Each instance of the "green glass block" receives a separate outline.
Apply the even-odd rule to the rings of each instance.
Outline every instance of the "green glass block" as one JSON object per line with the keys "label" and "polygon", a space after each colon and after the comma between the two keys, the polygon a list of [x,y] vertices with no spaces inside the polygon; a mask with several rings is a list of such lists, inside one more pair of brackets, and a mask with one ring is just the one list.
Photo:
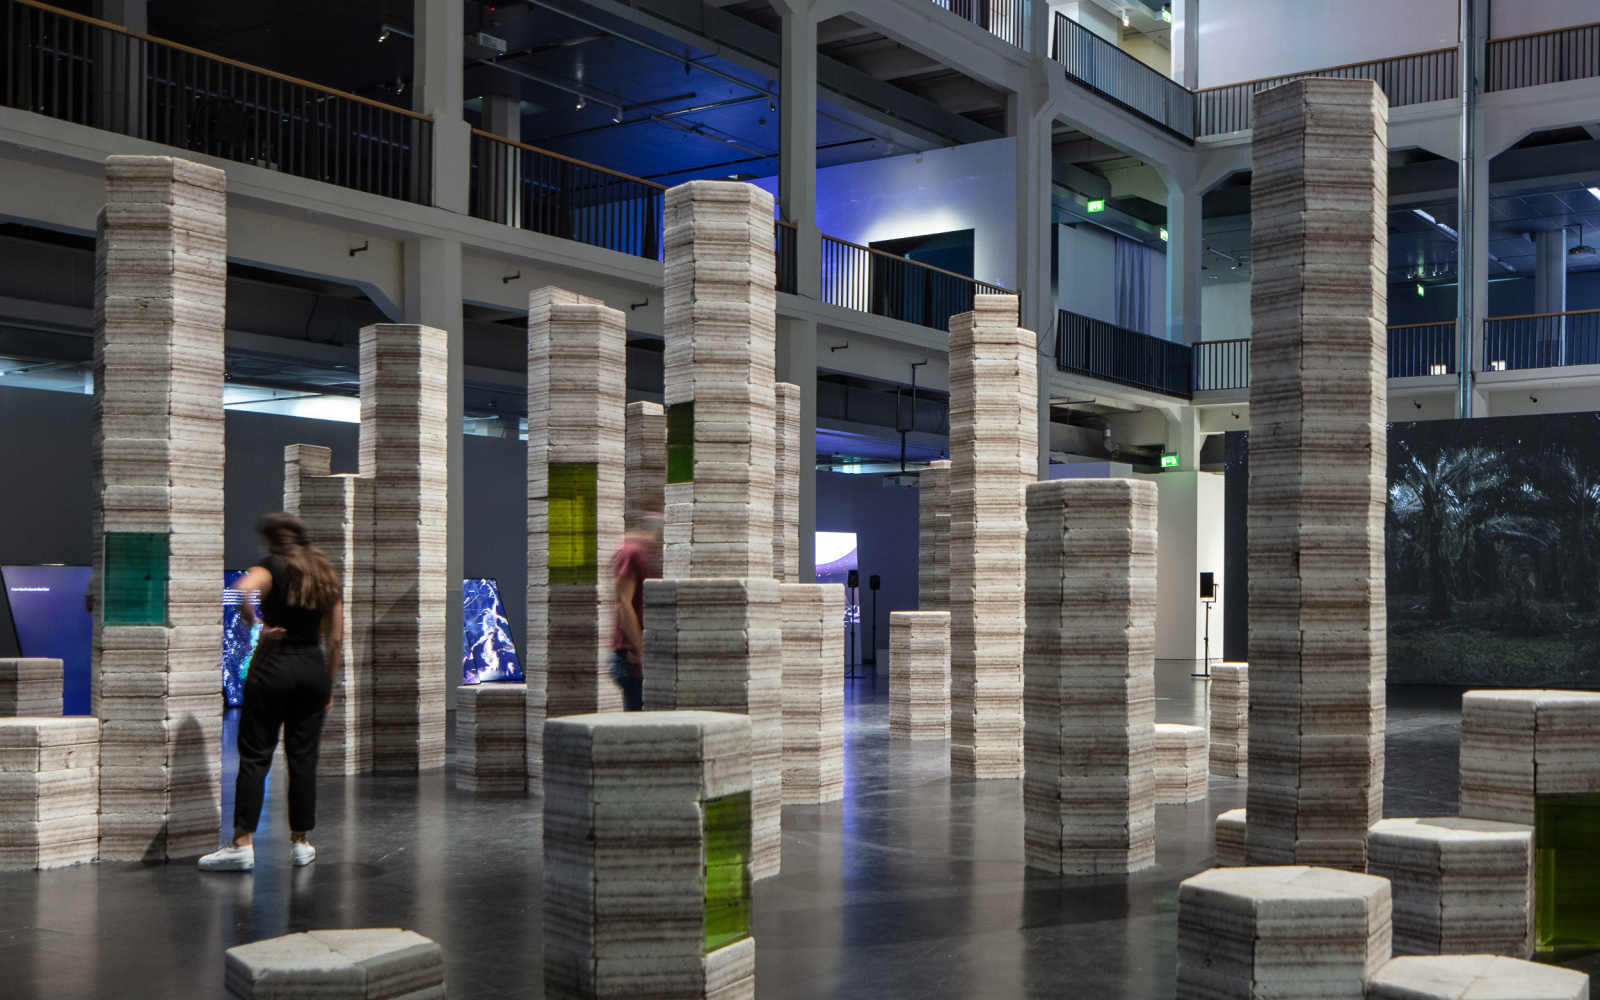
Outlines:
{"label": "green glass block", "polygon": [[1544,953],[1600,950],[1600,794],[1537,795],[1535,811],[1536,873],[1536,906],[1537,952]]}
{"label": "green glass block", "polygon": [[103,542],[102,578],[103,582],[102,619],[106,625],[165,625],[167,621],[167,590],[169,539],[166,533],[106,532]]}
{"label": "green glass block", "polygon": [[550,585],[595,585],[598,581],[597,495],[597,465],[590,463],[550,463],[548,467],[548,560]]}
{"label": "green glass block", "polygon": [[694,477],[694,402],[681,403],[665,406],[667,450],[667,483],[677,483],[692,482]]}
{"label": "green glass block", "polygon": [[749,866],[751,843],[751,809],[749,792],[741,792],[706,800],[703,804],[705,907],[705,933],[704,950],[707,954],[749,936],[752,892]]}

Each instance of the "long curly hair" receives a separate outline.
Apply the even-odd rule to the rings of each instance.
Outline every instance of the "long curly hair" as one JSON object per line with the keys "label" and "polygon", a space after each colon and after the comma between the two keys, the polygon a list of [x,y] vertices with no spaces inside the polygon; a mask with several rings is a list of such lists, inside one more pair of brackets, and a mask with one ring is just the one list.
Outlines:
{"label": "long curly hair", "polygon": [[342,598],[342,586],[331,564],[321,550],[310,542],[303,522],[296,516],[282,512],[265,515],[258,525],[258,532],[266,543],[271,553],[282,558],[286,569],[287,583],[285,598],[288,604],[325,612]]}

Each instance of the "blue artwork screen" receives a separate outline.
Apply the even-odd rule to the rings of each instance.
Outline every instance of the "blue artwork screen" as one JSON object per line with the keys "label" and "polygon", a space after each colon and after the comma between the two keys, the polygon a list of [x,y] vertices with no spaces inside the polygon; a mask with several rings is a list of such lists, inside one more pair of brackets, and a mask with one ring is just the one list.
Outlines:
{"label": "blue artwork screen", "polygon": [[523,680],[524,676],[517,654],[496,581],[492,579],[465,579],[463,583],[463,684],[470,685],[485,682]]}
{"label": "blue artwork screen", "polygon": [[[223,643],[221,667],[226,705],[232,707],[241,704],[243,685],[261,628],[259,617],[253,626],[247,623],[240,609],[245,593],[234,588],[234,584],[246,574],[240,571],[224,572],[224,588],[222,594],[223,616]],[[251,593],[252,606],[259,606],[259,594]]]}
{"label": "blue artwork screen", "polygon": [[85,604],[92,570],[87,566],[0,566],[22,657],[59,658],[63,664],[63,710],[65,715],[86,715],[90,713],[90,681],[93,619]]}

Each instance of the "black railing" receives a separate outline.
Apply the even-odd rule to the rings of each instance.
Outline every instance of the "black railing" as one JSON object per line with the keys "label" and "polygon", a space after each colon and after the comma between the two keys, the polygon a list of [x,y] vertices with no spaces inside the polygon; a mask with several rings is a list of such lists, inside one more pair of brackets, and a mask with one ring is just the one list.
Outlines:
{"label": "black railing", "polygon": [[823,301],[840,306],[948,332],[950,316],[972,311],[975,293],[1017,294],[1009,289],[825,235],[821,236]]}
{"label": "black railing", "polygon": [[1393,107],[1457,98],[1460,94],[1459,51],[1456,47],[1228,85],[1194,92],[1197,103],[1193,135],[1204,136],[1244,130],[1252,128],[1251,104],[1254,93],[1309,77],[1323,77],[1376,80]]}
{"label": "black railing", "polygon": [[1454,320],[1440,322],[1387,326],[1387,377],[1399,378],[1455,374],[1457,325]]}
{"label": "black railing", "polygon": [[1561,313],[1532,314],[1484,319],[1483,369],[1490,371],[1600,364],[1600,310],[1585,310]]}
{"label": "black railing", "polygon": [[1189,346],[1140,333],[1066,311],[1058,312],[1057,363],[1060,369],[1181,398],[1190,398],[1192,385],[1192,353]]}
{"label": "black railing", "polygon": [[109,24],[24,0],[0,0],[0,104],[235,162],[246,163],[373,194],[424,204],[431,202],[432,120],[422,115],[131,32]]}
{"label": "black railing", "polygon": [[1248,388],[1250,383],[1250,341],[1246,339],[1217,341],[1202,341],[1193,345],[1193,390],[1198,391]]}
{"label": "black railing", "polygon": [[1054,29],[1053,59],[1064,67],[1068,79],[1183,138],[1191,140],[1195,137],[1195,94],[1062,14],[1056,14]]}
{"label": "black railing", "polygon": [[471,214],[475,217],[652,260],[660,259],[664,186],[611,171],[474,129],[472,135]]}
{"label": "black railing", "polygon": [[776,291],[796,295],[798,286],[797,259],[798,248],[797,243],[798,230],[796,226],[779,220],[775,225]]}
{"label": "black railing", "polygon": [[1490,41],[1487,45],[1485,91],[1498,91],[1600,76],[1600,23]]}
{"label": "black railing", "polygon": [[1026,37],[1024,13],[1024,0],[932,0],[935,5],[980,26],[1002,40],[1021,48],[1026,48]]}

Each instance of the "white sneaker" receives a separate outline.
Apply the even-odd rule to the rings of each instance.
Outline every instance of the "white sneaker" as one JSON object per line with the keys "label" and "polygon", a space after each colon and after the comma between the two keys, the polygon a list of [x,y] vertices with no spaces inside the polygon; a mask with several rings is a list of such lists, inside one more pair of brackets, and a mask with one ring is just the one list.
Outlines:
{"label": "white sneaker", "polygon": [[210,871],[251,871],[254,866],[254,855],[253,846],[241,846],[225,845],[218,850],[199,859],[198,864],[199,869]]}
{"label": "white sneaker", "polygon": [[295,842],[291,844],[292,864],[297,867],[308,865],[316,859],[316,850],[314,846],[308,843]]}

